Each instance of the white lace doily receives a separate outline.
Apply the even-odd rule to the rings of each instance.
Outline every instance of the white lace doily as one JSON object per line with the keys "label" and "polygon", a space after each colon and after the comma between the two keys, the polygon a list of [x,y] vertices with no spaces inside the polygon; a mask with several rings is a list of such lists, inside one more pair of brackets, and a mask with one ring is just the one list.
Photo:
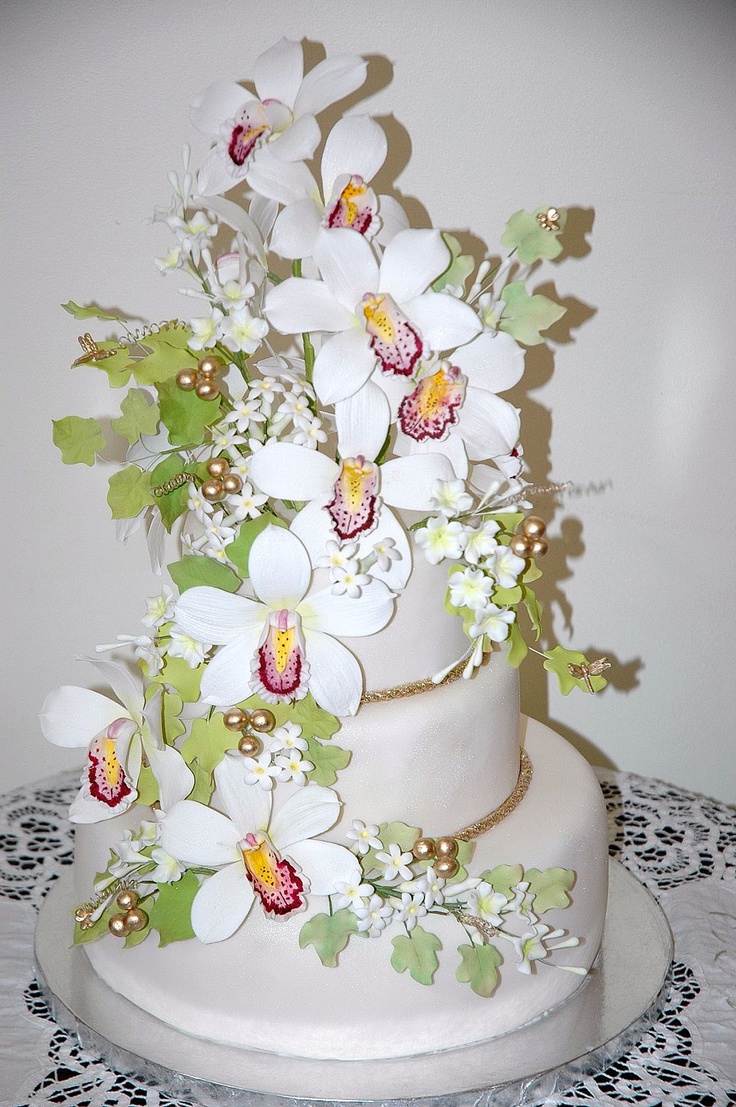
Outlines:
{"label": "white lace doily", "polygon": [[[628,774],[600,772],[609,812],[610,852],[644,883],[664,908],[675,936],[675,962],[669,995],[661,1018],[632,1050],[600,1074],[579,1083],[547,1103],[567,1107],[582,1105],[659,1107],[736,1107],[736,812],[728,806],[655,781]],[[181,1102],[113,1071],[79,1048],[75,1039],[54,1023],[33,979],[32,948],[35,911],[62,867],[72,863],[72,836],[65,814],[78,785],[77,773],[67,773],[0,798],[0,1107],[183,1107]],[[306,1101],[292,1101],[294,1107],[307,1107]]]}

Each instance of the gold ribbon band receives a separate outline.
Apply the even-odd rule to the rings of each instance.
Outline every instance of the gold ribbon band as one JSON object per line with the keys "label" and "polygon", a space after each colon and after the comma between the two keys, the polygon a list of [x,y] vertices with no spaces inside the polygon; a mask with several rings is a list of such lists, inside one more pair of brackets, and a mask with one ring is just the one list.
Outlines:
{"label": "gold ribbon band", "polygon": [[391,688],[364,692],[360,702],[361,706],[367,704],[390,701],[395,699],[404,698],[445,686],[461,678],[467,664],[467,657],[462,659],[453,666],[440,681],[434,682],[431,677],[395,686]]}
{"label": "gold ribbon band", "polygon": [[458,840],[467,841],[477,838],[496,825],[512,812],[517,807],[524,797],[527,791],[533,775],[533,767],[531,761],[526,752],[522,749],[520,753],[520,768],[516,786],[510,795],[494,810],[480,820],[453,834],[452,837]]}

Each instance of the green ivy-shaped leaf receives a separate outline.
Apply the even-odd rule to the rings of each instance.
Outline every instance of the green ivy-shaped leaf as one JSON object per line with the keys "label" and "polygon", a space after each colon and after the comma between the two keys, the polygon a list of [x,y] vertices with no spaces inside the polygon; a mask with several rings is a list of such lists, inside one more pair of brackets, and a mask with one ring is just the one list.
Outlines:
{"label": "green ivy-shaped leaf", "polygon": [[322,740],[329,740],[340,728],[340,722],[338,718],[318,706],[310,692],[304,698],[294,703],[288,720],[301,726],[304,735],[318,738]]}
{"label": "green ivy-shaped leaf", "polygon": [[173,380],[164,380],[157,384],[161,420],[169,433],[169,438],[173,446],[195,446],[203,443],[207,427],[221,418],[221,403],[219,397],[213,400],[204,400],[199,398],[194,391],[186,392],[180,389]]}
{"label": "green ivy-shaped leaf", "polygon": [[131,518],[135,517],[147,506],[151,505],[154,501],[150,488],[150,475],[133,464],[116,473],[110,478],[107,499],[114,519]]}
{"label": "green ivy-shaped leaf", "polygon": [[553,259],[561,253],[562,245],[558,236],[564,228],[566,213],[560,209],[559,214],[560,231],[555,231],[544,228],[537,221],[537,216],[545,213],[548,209],[544,207],[536,209],[533,213],[521,210],[510,217],[500,241],[505,248],[515,251],[518,260],[525,264],[531,264],[540,259]]}
{"label": "green ivy-shaped leaf", "polygon": [[121,402],[121,417],[111,420],[112,429],[127,440],[131,445],[139,440],[142,435],[154,435],[157,430],[159,419],[158,409],[151,397],[145,390],[133,388],[128,392]]}
{"label": "green ivy-shaped leaf", "polygon": [[437,292],[441,291],[448,285],[464,289],[466,280],[474,268],[475,262],[472,256],[462,254],[462,246],[458,239],[446,232],[442,232],[442,238],[450,252],[451,258],[448,267],[432,284],[432,289]]}
{"label": "green ivy-shaped leaf", "polygon": [[253,543],[260,533],[270,524],[286,527],[286,523],[271,513],[265,512],[256,518],[242,523],[234,540],[228,545],[227,550],[228,557],[236,567],[243,578],[247,578],[249,574],[248,565],[250,553]]}
{"label": "green ivy-shaped leaf", "polygon": [[73,945],[79,945],[86,944],[96,940],[105,934],[109,933],[108,928],[109,918],[120,909],[116,907],[107,907],[98,920],[89,929],[82,929],[75,920],[73,932]]}
{"label": "green ivy-shaped leaf", "polygon": [[156,333],[146,335],[139,345],[149,351],[144,358],[135,361],[133,370],[136,381],[143,385],[159,384],[172,380],[181,368],[196,366],[197,356],[189,349],[187,344],[192,335],[192,331],[188,327],[164,328]]}
{"label": "green ivy-shaped leaf", "polygon": [[164,663],[160,672],[151,678],[155,682],[174,688],[184,702],[193,703],[199,699],[201,680],[205,670],[205,665],[200,665],[193,669],[181,658],[172,657],[167,655],[164,659]]}
{"label": "green ivy-shaped leaf", "polygon": [[162,696],[163,725],[166,744],[172,746],[177,739],[187,730],[180,718],[183,707],[183,700],[181,696],[171,692],[164,692]]}
{"label": "green ivy-shaped leaf", "polygon": [[528,647],[518,626],[518,621],[516,621],[510,626],[509,640],[509,650],[507,654],[507,662],[513,668],[518,668],[524,660],[528,652]]}
{"label": "green ivy-shaped leaf", "polygon": [[71,300],[66,303],[61,305],[62,309],[69,313],[75,320],[84,320],[92,318],[101,320],[114,321],[122,323],[123,321],[118,314],[105,311],[95,304],[85,305],[79,305]]}
{"label": "green ivy-shaped leaf", "polygon": [[435,935],[426,931],[419,925],[407,934],[395,937],[392,942],[394,951],[391,957],[391,966],[399,973],[409,970],[410,976],[420,984],[430,985],[439,964],[436,952],[442,948],[441,940]]}
{"label": "green ivy-shaped leaf", "polygon": [[[123,943],[125,950],[139,945],[146,940],[151,930],[150,917],[148,922],[144,928],[138,931],[131,931],[125,938]],[[139,904],[140,908],[148,913],[154,899],[150,896],[140,900]]]}
{"label": "green ivy-shaped leaf", "polygon": [[159,885],[159,892],[149,911],[149,926],[159,932],[159,947],[164,946],[176,941],[186,940],[195,937],[191,924],[191,905],[200,885],[194,873],[187,871],[178,880],[170,884]]}
{"label": "green ivy-shaped leaf", "polygon": [[104,371],[108,378],[108,383],[111,388],[121,388],[128,384],[134,368],[128,348],[117,341],[105,341],[96,343],[99,350],[106,351],[115,351],[100,360],[86,363],[90,366]]}
{"label": "green ivy-shaped leaf", "polygon": [[492,597],[493,602],[500,606],[516,607],[522,600],[522,587],[518,585],[511,588],[505,588],[498,586],[493,590]]}
{"label": "green ivy-shaped leaf", "polygon": [[524,513],[513,510],[508,512],[503,512],[487,517],[494,519],[499,525],[501,529],[496,536],[497,541],[501,544],[508,545],[511,539],[516,532],[517,527],[524,517]]}
{"label": "green ivy-shaped leaf", "polygon": [[106,442],[99,425],[95,419],[70,416],[57,420],[53,420],[53,442],[61,452],[62,460],[65,464],[73,464],[82,463],[93,467],[97,455],[105,448]]}
{"label": "green ivy-shaped leaf", "polygon": [[562,868],[550,868],[545,870],[533,869],[527,870],[524,875],[524,880],[529,882],[529,892],[535,894],[533,909],[535,913],[542,914],[553,908],[562,909],[568,907],[570,903],[569,893],[574,885],[576,877],[576,871]]}
{"label": "green ivy-shaped leaf", "polygon": [[330,915],[321,913],[314,916],[305,923],[300,932],[299,939],[300,948],[306,949],[309,944],[313,946],[323,965],[327,967],[338,967],[338,956],[346,946],[352,935],[359,933],[357,929],[358,921],[355,915],[347,909],[341,909]]}
{"label": "green ivy-shaped leaf", "polygon": [[491,885],[495,891],[503,895],[509,900],[513,898],[513,888],[524,879],[523,865],[518,865],[500,865],[491,870],[484,871],[481,875],[481,879]]}
{"label": "green ivy-shaped leaf", "polygon": [[540,332],[550,327],[565,314],[566,309],[556,302],[541,294],[528,295],[523,282],[510,282],[503,290],[500,297],[506,304],[498,329],[507,332],[519,342],[527,346],[534,346],[545,341]]}
{"label": "green ivy-shaped leaf", "polygon": [[241,583],[240,579],[230,567],[203,556],[186,555],[180,561],[172,563],[167,566],[170,575],[181,595],[191,587],[203,586],[214,587],[231,593],[237,591]]}
{"label": "green ivy-shaped leaf", "polygon": [[496,947],[491,944],[474,945],[474,944],[458,946],[458,951],[461,957],[461,961],[456,970],[456,978],[461,983],[469,983],[473,992],[485,998],[491,997],[495,991],[499,981],[498,966],[503,962],[503,957]]}
{"label": "green ivy-shaped leaf", "polygon": [[152,806],[152,804],[159,801],[159,788],[156,779],[150,766],[143,766],[140,771],[139,777],[136,785],[138,793],[137,803],[143,806]]}
{"label": "green ivy-shaped leaf", "polygon": [[[568,695],[574,687],[579,687],[584,691],[588,691],[583,678],[574,676],[567,667],[571,664],[578,666],[589,663],[585,655],[578,651],[569,650],[561,646],[557,646],[546,652],[546,659],[543,664],[545,669],[557,675],[560,690],[563,695]],[[607,685],[606,679],[600,675],[589,677],[594,691],[599,691]]]}
{"label": "green ivy-shaped leaf", "polygon": [[238,735],[224,726],[222,713],[216,713],[209,719],[198,718],[193,721],[189,735],[180,748],[182,755],[188,764],[196,760],[202,769],[211,774],[228,750],[236,748],[238,740]]}
{"label": "green ivy-shaped leaf", "polygon": [[351,755],[349,751],[332,744],[326,746],[312,738],[308,738],[308,751],[305,757],[316,766],[308,774],[310,781],[323,786],[332,786],[337,780],[337,773],[347,765]]}
{"label": "green ivy-shaped leaf", "polygon": [[[163,494],[154,496],[154,501],[160,513],[162,521],[167,531],[171,532],[173,524],[186,510],[190,484],[186,483]],[[150,483],[152,491],[181,473],[190,471],[192,466],[185,464],[184,459],[178,454],[171,454],[158,464],[150,473]]]}
{"label": "green ivy-shaped leaf", "polygon": [[543,606],[537,598],[535,593],[531,588],[523,587],[523,602],[528,614],[534,633],[535,641],[538,641],[541,635],[542,627],[542,618]]}
{"label": "green ivy-shaped leaf", "polygon": [[214,789],[214,782],[211,774],[202,769],[197,761],[193,761],[189,766],[194,776],[194,784],[192,790],[186,798],[193,801],[208,805]]}

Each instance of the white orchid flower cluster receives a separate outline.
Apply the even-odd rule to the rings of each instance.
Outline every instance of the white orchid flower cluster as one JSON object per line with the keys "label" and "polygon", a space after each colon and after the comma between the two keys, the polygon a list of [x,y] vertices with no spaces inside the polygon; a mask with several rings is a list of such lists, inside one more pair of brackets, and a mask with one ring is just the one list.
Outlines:
{"label": "white orchid flower cluster", "polygon": [[[213,142],[198,170],[185,146],[181,173],[171,172],[172,202],[154,216],[172,231],[175,246],[156,265],[179,282],[192,312],[133,334],[121,318],[122,336],[97,343],[85,334],[80,362],[104,371],[116,389],[132,381],[111,428],[128,441],[127,465],[111,477],[108,499],[121,538],[145,527],[154,567],[161,572],[167,532],[177,537],[182,554],[167,567],[178,592],[166,586],[147,606],[142,634],[124,634],[100,650],[128,648],[135,670],[108,661],[95,663],[110,683],[111,696],[67,686],[49,695],[41,724],[50,742],[86,749],[85,767],[70,818],[81,823],[112,819],[137,803],[157,814],[120,838],[79,941],[98,937],[111,917],[104,895],[134,880],[164,940],[222,940],[238,929],[255,903],[275,916],[306,908],[308,896],[333,896],[361,931],[376,933],[395,918],[412,931],[424,913],[456,894],[429,873],[418,875],[395,840],[380,851],[381,885],[356,872],[356,856],[345,847],[314,840],[336,824],[341,801],[332,787],[350,755],[330,741],[342,718],[358,711],[363,691],[361,665],[342,641],[379,632],[390,620],[418,556],[451,563],[447,603],[462,618],[469,639],[467,676],[494,644],[510,638],[512,664],[526,652],[515,618],[522,603],[536,621],[535,562],[512,551],[514,532],[526,509],[519,412],[503,395],[522,379],[525,345],[535,344],[564,309],[524,290],[524,276],[540,259],[558,256],[564,212],[517,212],[504,231],[505,262],[465,258],[456,239],[436,229],[413,228],[383,175],[388,139],[378,121],[351,109],[323,136],[317,119],[324,110],[360,90],[367,72],[362,57],[327,58],[304,74],[302,45],[284,39],[255,60],[252,85],[217,81],[192,106],[191,122]],[[54,438],[66,463],[93,463],[106,443],[98,422],[72,416],[55,422]],[[71,302],[64,307],[78,319],[115,317]],[[247,728],[259,712],[272,728],[262,741]]]}

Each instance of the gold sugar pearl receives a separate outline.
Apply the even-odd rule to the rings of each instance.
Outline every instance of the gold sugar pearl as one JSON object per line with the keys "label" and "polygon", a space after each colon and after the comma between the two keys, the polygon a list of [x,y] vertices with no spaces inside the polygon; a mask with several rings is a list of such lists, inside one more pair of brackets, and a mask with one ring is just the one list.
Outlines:
{"label": "gold sugar pearl", "polygon": [[208,379],[216,376],[224,368],[224,364],[220,358],[214,355],[206,355],[198,361],[198,370],[202,377]]}
{"label": "gold sugar pearl", "polygon": [[127,927],[130,932],[135,932],[143,930],[148,925],[149,919],[148,915],[145,911],[138,907],[133,907],[124,914],[124,921]]}
{"label": "gold sugar pearl", "polygon": [[441,836],[436,839],[435,844],[435,851],[438,858],[443,857],[448,857],[453,858],[457,856],[458,850],[458,843],[454,838],[447,836]]}
{"label": "gold sugar pearl", "polygon": [[202,496],[209,502],[214,502],[222,498],[224,491],[222,483],[219,479],[212,478],[203,482],[200,489]]}
{"label": "gold sugar pearl", "polygon": [[549,548],[546,539],[540,537],[534,540],[531,547],[531,553],[533,557],[540,557],[546,554]]}
{"label": "gold sugar pearl", "polygon": [[274,729],[276,722],[273,712],[265,708],[260,708],[253,711],[250,716],[250,725],[253,730],[262,733],[269,733]]}
{"label": "gold sugar pearl", "polygon": [[242,708],[234,707],[226,710],[223,714],[223,722],[225,727],[229,730],[237,732],[243,730],[248,724],[249,715]]}
{"label": "gold sugar pearl", "polygon": [[258,756],[263,749],[263,745],[260,739],[254,734],[244,734],[241,738],[238,744],[238,751],[245,756]]}
{"label": "gold sugar pearl", "polygon": [[229,494],[237,494],[242,490],[243,484],[241,477],[237,473],[229,472],[223,477],[222,482],[224,491]]}
{"label": "gold sugar pearl", "polygon": [[520,529],[524,535],[532,539],[539,539],[545,534],[547,527],[543,519],[534,515],[530,515],[523,519],[520,525]]}
{"label": "gold sugar pearl", "polygon": [[205,378],[200,380],[196,383],[195,392],[198,397],[203,400],[210,401],[214,400],[220,393],[220,388],[218,383],[213,379]]}
{"label": "gold sugar pearl", "polygon": [[187,368],[179,371],[176,375],[176,383],[179,388],[184,391],[190,391],[194,390],[197,384],[198,378],[196,370]]}
{"label": "gold sugar pearl", "polygon": [[455,857],[444,856],[437,859],[433,866],[435,874],[445,879],[449,879],[456,875],[459,870],[459,863]]}
{"label": "gold sugar pearl", "polygon": [[134,889],[122,889],[116,897],[116,903],[124,912],[136,907],[139,901],[139,895]]}
{"label": "gold sugar pearl", "polygon": [[112,915],[108,923],[108,931],[114,936],[120,938],[125,938],[131,932],[127,920],[127,916],[121,913]]}
{"label": "gold sugar pearl", "polygon": [[222,457],[217,457],[209,460],[206,465],[206,469],[210,476],[218,479],[223,477],[228,473],[230,468],[228,460]]}
{"label": "gold sugar pearl", "polygon": [[515,555],[524,558],[531,556],[532,548],[532,541],[525,534],[515,534],[511,539],[509,544],[512,551]]}
{"label": "gold sugar pearl", "polygon": [[420,861],[431,860],[435,854],[435,843],[432,838],[424,837],[420,837],[414,843],[412,851],[414,857]]}

